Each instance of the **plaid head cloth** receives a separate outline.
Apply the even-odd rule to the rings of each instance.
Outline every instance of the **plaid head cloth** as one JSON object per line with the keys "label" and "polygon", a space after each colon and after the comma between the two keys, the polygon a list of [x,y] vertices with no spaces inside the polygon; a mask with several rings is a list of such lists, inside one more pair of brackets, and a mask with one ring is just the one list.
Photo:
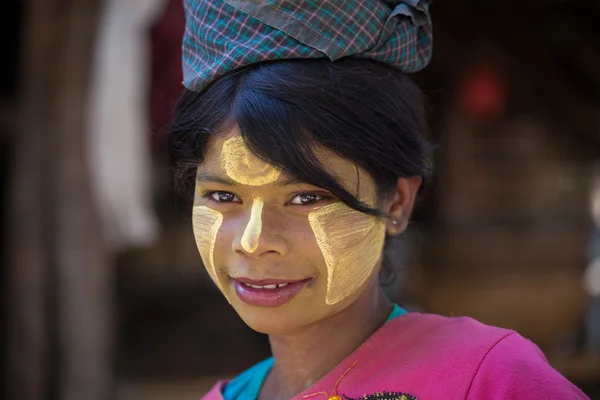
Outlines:
{"label": "plaid head cloth", "polygon": [[186,15],[186,27],[183,43],[183,54],[184,86],[193,91],[201,91],[214,80],[232,70],[261,61],[300,58],[328,58],[332,61],[349,56],[378,60],[406,72],[415,72],[425,67],[432,57],[432,28],[428,10],[430,0],[184,0]]}

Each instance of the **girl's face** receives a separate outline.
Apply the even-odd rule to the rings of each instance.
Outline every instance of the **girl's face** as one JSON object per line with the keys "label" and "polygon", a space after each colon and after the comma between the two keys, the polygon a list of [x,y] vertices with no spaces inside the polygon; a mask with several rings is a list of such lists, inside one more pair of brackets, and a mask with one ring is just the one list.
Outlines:
{"label": "girl's face", "polygon": [[[379,218],[359,212],[347,206],[325,190],[305,183],[295,181],[279,170],[255,157],[245,145],[240,135],[239,128],[235,127],[227,135],[210,138],[204,161],[198,169],[193,212],[194,233],[201,257],[212,279],[241,317],[251,328],[264,333],[282,333],[292,331],[323,319],[349,306],[364,292],[377,290],[381,255],[385,236],[385,223]],[[369,174],[352,163],[324,149],[317,149],[317,157],[334,177],[350,192],[372,207],[377,205],[376,187]]]}

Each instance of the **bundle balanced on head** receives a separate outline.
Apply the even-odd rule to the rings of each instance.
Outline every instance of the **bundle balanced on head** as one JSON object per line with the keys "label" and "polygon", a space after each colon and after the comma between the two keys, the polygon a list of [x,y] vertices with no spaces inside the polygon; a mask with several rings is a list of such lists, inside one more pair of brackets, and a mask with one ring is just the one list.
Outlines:
{"label": "bundle balanced on head", "polygon": [[210,277],[238,314],[254,330],[268,334],[273,356],[229,381],[221,381],[203,398],[208,400],[359,399],[417,400],[442,399],[585,399],[585,395],[550,367],[538,348],[515,332],[484,325],[470,318],[447,318],[429,314],[409,313],[387,300],[379,280],[391,267],[385,251],[406,228],[419,190],[430,171],[428,159],[432,148],[425,138],[424,97],[406,74],[425,68],[431,58],[432,42],[428,0],[357,0],[335,1],[299,0],[185,0],[187,23],[183,44],[184,92],[172,123],[171,146],[181,180],[193,189],[193,229],[200,255]]}

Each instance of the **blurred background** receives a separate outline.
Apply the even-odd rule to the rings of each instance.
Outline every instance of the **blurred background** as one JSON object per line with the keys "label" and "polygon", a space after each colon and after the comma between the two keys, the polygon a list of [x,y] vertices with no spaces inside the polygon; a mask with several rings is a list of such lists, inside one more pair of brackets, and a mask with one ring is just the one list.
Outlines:
{"label": "blurred background", "polygon": [[[2,54],[0,68],[1,255],[1,398],[13,400],[198,399],[217,378],[233,376],[269,354],[267,338],[247,328],[229,307],[202,269],[191,231],[189,203],[176,194],[163,131],[181,87],[180,45],[184,21],[181,0],[3,0],[0,9]],[[415,77],[430,100],[431,137],[440,145],[433,160],[435,172],[397,256],[404,266],[394,285],[386,288],[391,298],[408,308],[447,315],[469,315],[489,324],[515,329],[538,344],[553,365],[595,399],[600,399],[600,2],[591,0],[456,0],[433,2],[435,47],[433,63]]]}

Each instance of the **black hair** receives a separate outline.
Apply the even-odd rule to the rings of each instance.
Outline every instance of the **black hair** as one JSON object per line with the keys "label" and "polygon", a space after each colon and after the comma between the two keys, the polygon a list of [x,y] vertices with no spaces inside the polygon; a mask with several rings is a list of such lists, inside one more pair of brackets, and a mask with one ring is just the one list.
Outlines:
{"label": "black hair", "polygon": [[170,129],[170,147],[180,186],[191,194],[197,166],[202,162],[206,143],[210,135],[226,132],[231,125],[237,123],[249,148],[260,158],[280,168],[291,176],[329,191],[349,206],[364,213],[385,217],[382,212],[361,202],[326,171],[313,153],[315,143],[323,146],[363,168],[374,178],[380,199],[394,190],[398,177],[428,177],[430,171],[429,156],[432,148],[424,136],[426,125],[424,95],[407,75],[382,63],[366,59],[346,58],[335,62],[324,59],[288,60],[258,63],[233,71],[214,82],[201,92],[185,90],[178,104]]}

